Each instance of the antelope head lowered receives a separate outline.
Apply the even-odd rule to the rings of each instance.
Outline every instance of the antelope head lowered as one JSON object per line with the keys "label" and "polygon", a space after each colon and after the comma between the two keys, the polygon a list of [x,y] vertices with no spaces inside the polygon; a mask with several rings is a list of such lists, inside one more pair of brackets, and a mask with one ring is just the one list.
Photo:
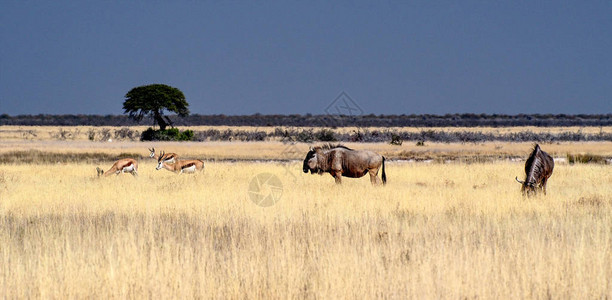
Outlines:
{"label": "antelope head lowered", "polygon": [[204,162],[201,160],[176,160],[174,164],[168,164],[169,159],[164,156],[165,153],[162,151],[158,159],[158,164],[155,170],[159,170],[163,168],[178,174],[189,173],[194,173],[197,171],[204,171]]}
{"label": "antelope head lowered", "polygon": [[137,176],[138,164],[136,160],[131,158],[126,158],[118,160],[113,164],[109,170],[105,172],[105,171],[98,167],[96,168],[98,177],[103,176],[105,177],[114,174],[118,175],[122,173],[130,173],[134,176]]}

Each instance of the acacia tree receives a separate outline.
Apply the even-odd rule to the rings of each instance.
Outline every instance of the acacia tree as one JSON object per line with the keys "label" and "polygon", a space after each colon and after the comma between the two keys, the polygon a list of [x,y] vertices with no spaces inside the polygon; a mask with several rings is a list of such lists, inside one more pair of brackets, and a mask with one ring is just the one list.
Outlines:
{"label": "acacia tree", "polygon": [[154,122],[159,125],[161,130],[165,130],[168,125],[172,126],[172,121],[166,116],[164,116],[164,111],[168,111],[173,112],[182,117],[189,115],[188,104],[183,93],[179,89],[163,84],[153,84],[149,85],[141,86],[131,89],[125,96],[125,100],[123,104],[124,113],[128,113],[130,118],[139,123],[145,116],[153,117]]}

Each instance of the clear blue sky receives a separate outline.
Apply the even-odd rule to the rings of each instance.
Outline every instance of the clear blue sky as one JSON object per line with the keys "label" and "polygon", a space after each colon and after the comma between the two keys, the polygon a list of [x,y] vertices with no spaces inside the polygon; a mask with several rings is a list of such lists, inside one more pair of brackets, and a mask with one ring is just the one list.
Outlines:
{"label": "clear blue sky", "polygon": [[201,1],[1,1],[0,7],[0,114],[121,114],[124,96],[132,87],[155,83],[163,83],[182,89],[194,114],[321,114],[343,90],[368,114],[520,113],[612,113],[612,1],[606,1],[418,1],[356,2],[324,1],[225,2]]}

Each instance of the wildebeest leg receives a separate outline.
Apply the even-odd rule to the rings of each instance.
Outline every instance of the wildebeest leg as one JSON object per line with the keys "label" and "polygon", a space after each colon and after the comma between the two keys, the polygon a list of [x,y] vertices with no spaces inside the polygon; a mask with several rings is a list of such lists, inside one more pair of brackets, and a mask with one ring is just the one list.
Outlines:
{"label": "wildebeest leg", "polygon": [[341,172],[337,171],[333,171],[329,173],[335,178],[336,185],[337,184],[341,184],[341,179],[342,175]]}
{"label": "wildebeest leg", "polygon": [[380,180],[377,176],[378,172],[378,169],[370,169],[369,172],[371,183],[372,185],[376,185],[380,184]]}
{"label": "wildebeest leg", "polygon": [[542,188],[544,195],[548,194],[546,192],[546,186],[548,177],[547,179],[545,176],[542,182]]}

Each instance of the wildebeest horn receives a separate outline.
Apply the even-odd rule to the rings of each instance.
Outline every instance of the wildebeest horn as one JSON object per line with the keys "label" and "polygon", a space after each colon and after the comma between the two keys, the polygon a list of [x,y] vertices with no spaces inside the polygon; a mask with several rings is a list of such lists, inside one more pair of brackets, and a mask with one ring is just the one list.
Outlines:
{"label": "wildebeest horn", "polygon": [[518,177],[515,177],[516,181],[522,184],[525,182],[523,181],[518,180]]}

